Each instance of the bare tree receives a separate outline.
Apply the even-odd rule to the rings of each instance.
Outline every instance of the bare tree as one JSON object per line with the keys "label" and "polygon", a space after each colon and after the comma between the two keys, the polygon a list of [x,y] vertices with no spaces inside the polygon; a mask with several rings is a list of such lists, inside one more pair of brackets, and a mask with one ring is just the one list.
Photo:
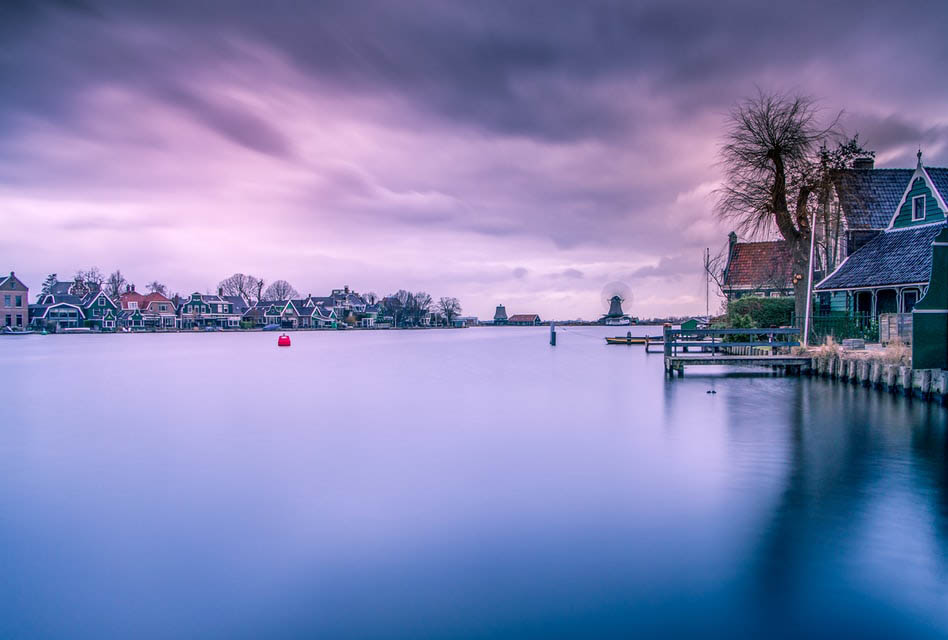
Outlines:
{"label": "bare tree", "polygon": [[261,278],[256,278],[251,275],[247,275],[248,281],[247,285],[248,293],[248,303],[255,304],[263,299],[263,289],[266,282]]}
{"label": "bare tree", "polygon": [[154,293],[158,293],[164,296],[166,296],[167,289],[166,286],[156,280],[145,286],[150,292]]}
{"label": "bare tree", "polygon": [[100,270],[95,266],[86,271],[80,270],[76,272],[74,279],[74,283],[70,289],[70,293],[81,298],[90,293],[100,288],[105,280]]}
{"label": "bare tree", "polygon": [[457,316],[461,313],[462,309],[460,303],[456,297],[441,297],[436,305],[436,309],[445,319],[449,326]]}
{"label": "bare tree", "polygon": [[363,295],[363,299],[364,298],[367,304],[372,305],[376,304],[379,299],[378,295],[374,292],[369,292]]}
{"label": "bare tree", "polygon": [[724,295],[724,283],[730,250],[730,241],[714,255],[711,255],[709,250],[708,260],[705,265],[705,270],[711,281],[715,286],[720,294]]}
{"label": "bare tree", "polygon": [[118,269],[108,276],[105,287],[107,295],[114,300],[118,300],[120,296],[123,292],[127,284],[126,280]]}
{"label": "bare tree", "polygon": [[720,152],[725,175],[724,184],[718,191],[717,212],[719,216],[736,222],[739,229],[754,235],[770,232],[776,229],[788,244],[791,254],[796,313],[800,318],[805,313],[810,236],[810,214],[821,188],[826,182],[826,173],[821,154],[827,142],[839,141],[838,115],[825,127],[818,123],[818,111],[812,98],[759,91],[756,97],[741,102],[730,112],[726,141]]}
{"label": "bare tree", "polygon": [[263,295],[263,299],[270,301],[285,300],[299,296],[298,292],[285,280],[277,280],[272,283],[267,288]]}
{"label": "bare tree", "polygon": [[219,284],[219,288],[223,290],[224,295],[231,296],[238,296],[249,302],[254,298],[254,291],[257,282],[255,278],[241,273],[236,273],[231,276],[223,280]]}

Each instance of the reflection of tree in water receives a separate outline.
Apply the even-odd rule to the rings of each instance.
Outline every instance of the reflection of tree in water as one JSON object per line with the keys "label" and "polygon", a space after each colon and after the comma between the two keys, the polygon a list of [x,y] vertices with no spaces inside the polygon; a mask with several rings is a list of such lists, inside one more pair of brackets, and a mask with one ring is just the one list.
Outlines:
{"label": "reflection of tree in water", "polygon": [[880,623],[898,628],[910,623],[907,613],[901,621],[880,607],[869,608],[870,596],[860,592],[858,577],[854,575],[852,542],[866,537],[867,514],[881,496],[872,486],[884,486],[887,474],[896,473],[891,457],[911,439],[909,457],[911,484],[920,501],[931,495],[936,504],[928,505],[939,527],[933,532],[939,563],[948,557],[948,465],[946,461],[943,415],[924,417],[904,400],[842,385],[802,381],[797,387],[788,434],[789,469],[784,490],[768,524],[764,526],[760,543],[749,555],[746,585],[750,602],[759,602],[760,623],[771,628],[775,624],[795,623],[798,633],[810,628],[824,634],[837,624],[853,632],[853,625],[878,633]]}

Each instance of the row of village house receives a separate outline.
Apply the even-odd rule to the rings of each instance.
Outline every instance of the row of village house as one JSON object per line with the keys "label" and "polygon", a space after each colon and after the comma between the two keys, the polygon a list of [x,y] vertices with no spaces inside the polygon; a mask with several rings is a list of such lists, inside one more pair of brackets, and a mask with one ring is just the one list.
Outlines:
{"label": "row of village house", "polygon": [[[923,166],[921,151],[915,169],[875,169],[871,159],[862,159],[836,177],[829,205],[833,223],[829,229],[818,224],[814,287],[817,314],[842,314],[875,317],[883,313],[909,313],[927,290],[931,269],[932,241],[945,226],[948,209],[948,168]],[[728,300],[748,295],[793,296],[793,271],[789,248],[784,241],[756,242],[738,242],[736,235],[731,233],[722,289]]]}
{"label": "row of village house", "polygon": [[[254,329],[274,324],[284,328],[330,328],[342,323],[369,328],[374,327],[379,319],[380,305],[369,303],[362,295],[348,289],[334,289],[330,296],[274,301],[263,301],[251,305],[240,296],[226,296],[221,289],[217,294],[192,293],[189,297],[171,299],[159,293],[141,294],[131,284],[115,301],[99,286],[77,281],[56,283],[34,304],[28,304],[29,288],[12,272],[0,281],[0,321],[4,326],[23,329],[28,327],[53,331],[78,328],[108,331],[123,329],[138,330],[164,330],[206,328],[235,329],[243,327]],[[421,324],[430,324],[431,317],[421,319]]]}

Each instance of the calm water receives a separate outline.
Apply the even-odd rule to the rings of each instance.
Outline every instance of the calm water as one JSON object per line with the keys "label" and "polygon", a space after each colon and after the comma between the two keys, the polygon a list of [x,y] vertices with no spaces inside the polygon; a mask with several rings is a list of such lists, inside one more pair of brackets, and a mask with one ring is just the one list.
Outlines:
{"label": "calm water", "polygon": [[557,348],[547,346],[547,328],[294,333],[292,349],[277,349],[275,334],[0,337],[0,638],[610,638],[636,635],[939,637],[948,634],[948,454],[944,410],[822,381],[689,371],[684,379],[664,380],[660,353],[646,356],[640,347],[606,347],[598,337],[625,331],[586,328],[561,332]]}

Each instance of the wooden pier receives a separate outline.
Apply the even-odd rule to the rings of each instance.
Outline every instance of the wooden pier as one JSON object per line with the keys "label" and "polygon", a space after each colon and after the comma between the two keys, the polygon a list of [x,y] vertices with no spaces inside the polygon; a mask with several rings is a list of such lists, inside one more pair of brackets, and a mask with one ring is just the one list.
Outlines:
{"label": "wooden pier", "polygon": [[705,365],[728,366],[764,366],[776,371],[798,374],[810,365],[811,359],[806,356],[794,356],[789,353],[790,348],[800,345],[798,339],[801,330],[792,328],[778,329],[695,329],[687,330],[666,328],[664,332],[664,366],[667,376],[677,372],[679,377],[683,375],[685,366]]}

